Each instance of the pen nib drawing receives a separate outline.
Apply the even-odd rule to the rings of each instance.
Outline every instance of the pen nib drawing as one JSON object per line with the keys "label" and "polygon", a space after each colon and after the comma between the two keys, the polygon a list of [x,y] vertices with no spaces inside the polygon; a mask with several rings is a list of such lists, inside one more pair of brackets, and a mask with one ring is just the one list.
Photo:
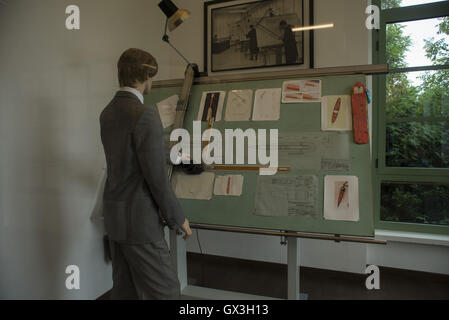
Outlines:
{"label": "pen nib drawing", "polygon": [[343,199],[346,192],[346,190],[348,186],[348,182],[347,181],[345,182],[344,183],[340,189],[338,200],[337,208],[339,207]]}

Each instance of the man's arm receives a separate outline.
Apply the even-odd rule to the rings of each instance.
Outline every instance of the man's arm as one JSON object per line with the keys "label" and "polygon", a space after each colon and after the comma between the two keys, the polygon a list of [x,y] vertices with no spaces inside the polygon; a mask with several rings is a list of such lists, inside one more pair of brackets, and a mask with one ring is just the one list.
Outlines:
{"label": "man's arm", "polygon": [[163,131],[160,119],[158,114],[154,109],[146,108],[137,123],[133,134],[136,148],[137,156],[146,182],[154,199],[158,206],[163,217],[171,229],[177,229],[183,226],[186,221],[183,211],[172,189],[168,179],[167,166],[167,162],[163,140]]}

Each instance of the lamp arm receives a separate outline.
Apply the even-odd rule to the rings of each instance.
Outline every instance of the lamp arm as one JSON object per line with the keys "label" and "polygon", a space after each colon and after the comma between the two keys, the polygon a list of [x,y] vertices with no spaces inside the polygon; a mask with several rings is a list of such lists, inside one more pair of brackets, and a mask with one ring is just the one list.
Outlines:
{"label": "lamp arm", "polygon": [[190,62],[177,48],[173,46],[169,39],[169,37],[167,33],[168,22],[168,18],[167,17],[166,21],[164,34],[162,40],[165,42],[177,52],[177,53],[187,64],[191,66],[194,71],[196,77],[200,75],[198,67],[196,64]]}
{"label": "lamp arm", "polygon": [[169,40],[167,35],[166,34],[163,38],[163,41],[167,42],[178,54],[180,56],[187,62],[187,64],[191,65],[192,63],[189,61],[187,59],[177,48],[173,46]]}
{"label": "lamp arm", "polygon": [[192,65],[192,64],[177,48],[173,46],[169,40],[169,37],[167,33],[168,22],[168,18],[167,17],[165,25],[165,29],[164,34],[162,40],[171,46],[178,54],[180,56],[186,61],[188,65]]}

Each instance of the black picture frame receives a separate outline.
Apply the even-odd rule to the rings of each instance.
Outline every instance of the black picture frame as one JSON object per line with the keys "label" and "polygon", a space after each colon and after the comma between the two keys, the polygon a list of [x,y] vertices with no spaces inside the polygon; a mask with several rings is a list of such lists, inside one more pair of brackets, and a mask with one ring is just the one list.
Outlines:
{"label": "black picture frame", "polygon": [[[278,43],[272,46],[263,47],[261,55],[264,62],[261,62],[259,57],[250,53],[251,57],[256,59],[245,65],[245,59],[248,60],[248,48],[242,48],[245,41],[232,41],[232,35],[229,36],[229,40],[219,41],[213,41],[214,25],[213,14],[218,10],[223,9],[230,11],[234,8],[237,12],[240,9],[259,7],[259,15],[252,19],[248,19],[248,24],[252,21],[257,21],[257,35],[267,33],[267,38],[275,38],[276,34],[268,29],[264,30],[264,22],[273,24],[276,19],[291,18],[295,14],[304,25],[313,25],[314,21],[314,0],[216,0],[204,2],[204,74],[210,74],[241,70],[251,72],[251,70],[263,68],[274,68],[309,69],[314,67],[314,31],[303,31],[299,33],[303,43],[297,45],[298,51],[298,58],[295,63],[288,63],[280,56],[279,52],[285,56],[286,49]],[[231,49],[242,51],[240,57],[241,65],[233,65],[230,62],[228,66],[218,65],[214,60],[219,54]],[[302,12],[283,12],[274,13],[270,7],[275,7],[284,1],[297,4],[301,2]],[[265,17],[261,15],[260,11],[264,8],[269,8],[269,15]],[[276,61],[275,63],[266,63],[268,55],[273,62],[273,55]],[[230,59],[222,58],[222,61],[232,61],[237,59]],[[274,54],[268,50],[276,50],[276,54]],[[222,15],[228,14],[222,10]],[[283,40],[277,38],[278,42]],[[234,56],[239,55],[234,52]],[[248,25],[244,26],[247,30]],[[302,16],[298,17],[298,13]],[[270,57],[267,53],[271,53]]]}

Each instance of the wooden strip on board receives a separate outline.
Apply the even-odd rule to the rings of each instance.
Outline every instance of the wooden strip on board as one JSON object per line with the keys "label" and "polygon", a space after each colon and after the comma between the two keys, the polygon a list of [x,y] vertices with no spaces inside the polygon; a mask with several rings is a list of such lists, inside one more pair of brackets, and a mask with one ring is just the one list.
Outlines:
{"label": "wooden strip on board", "polygon": [[[300,78],[310,77],[331,76],[344,75],[363,74],[367,75],[378,74],[384,74],[389,72],[387,64],[375,64],[371,65],[346,66],[342,67],[318,68],[311,69],[289,70],[284,71],[264,72],[235,74],[200,77],[195,78],[194,84],[213,84],[265,80]],[[153,84],[153,88],[175,87],[182,86],[184,79],[174,79],[172,80],[167,80],[155,81]]]}

